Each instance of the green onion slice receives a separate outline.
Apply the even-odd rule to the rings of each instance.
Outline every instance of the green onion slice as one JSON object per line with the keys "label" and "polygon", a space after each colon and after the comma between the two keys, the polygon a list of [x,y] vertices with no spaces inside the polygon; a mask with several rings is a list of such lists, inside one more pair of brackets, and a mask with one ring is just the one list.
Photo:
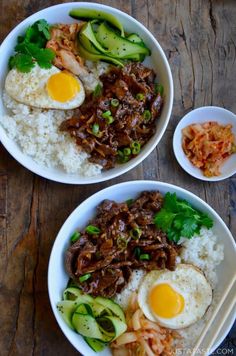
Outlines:
{"label": "green onion slice", "polygon": [[148,254],[140,254],[139,259],[142,260],[150,260],[150,255]]}
{"label": "green onion slice", "polygon": [[126,248],[128,243],[128,240],[125,238],[121,236],[118,236],[117,241],[117,246],[120,248]]}
{"label": "green onion slice", "polygon": [[146,124],[151,118],[151,112],[149,110],[145,110],[143,114],[144,120]]}
{"label": "green onion slice", "polygon": [[119,106],[119,100],[114,98],[112,99],[111,100],[111,105],[112,107],[116,107]]}
{"label": "green onion slice", "polygon": [[102,117],[106,119],[107,118],[111,116],[112,116],[111,113],[111,111],[109,110],[107,111],[105,111],[102,115]]}
{"label": "green onion slice", "polygon": [[115,119],[111,116],[109,116],[105,118],[106,122],[108,125],[112,123],[114,120]]}
{"label": "green onion slice", "polygon": [[131,237],[136,240],[139,239],[140,235],[141,237],[142,231],[139,227],[135,227],[137,228],[132,229],[130,232]]}
{"label": "green onion slice", "polygon": [[160,94],[160,96],[163,96],[164,90],[164,88],[162,84],[156,83],[154,86],[155,94]]}
{"label": "green onion slice", "polygon": [[89,279],[91,276],[91,275],[92,274],[88,273],[86,274],[85,274],[79,277],[79,281],[82,283]]}
{"label": "green onion slice", "polygon": [[127,201],[126,199],[126,204],[127,204],[129,208],[132,203],[133,203],[133,199],[129,199]]}
{"label": "green onion slice", "polygon": [[136,99],[140,101],[142,101],[144,98],[144,94],[140,93],[139,92],[136,96]]}
{"label": "green onion slice", "polygon": [[125,156],[129,156],[131,153],[131,149],[129,148],[124,148],[123,152]]}
{"label": "green onion slice", "polygon": [[141,144],[137,141],[135,141],[131,143],[132,154],[136,155],[140,152],[141,146]]}
{"label": "green onion slice", "polygon": [[135,257],[139,258],[141,253],[141,251],[140,247],[135,247],[134,252]]}
{"label": "green onion slice", "polygon": [[102,231],[97,227],[92,225],[88,225],[85,229],[85,230],[87,233],[92,235],[95,234],[95,235],[100,233]]}
{"label": "green onion slice", "polygon": [[75,231],[70,238],[70,241],[74,243],[75,242],[80,238],[81,234],[77,231]]}
{"label": "green onion slice", "polygon": [[94,123],[92,127],[92,132],[95,136],[96,135],[99,133],[99,124],[95,123]]}

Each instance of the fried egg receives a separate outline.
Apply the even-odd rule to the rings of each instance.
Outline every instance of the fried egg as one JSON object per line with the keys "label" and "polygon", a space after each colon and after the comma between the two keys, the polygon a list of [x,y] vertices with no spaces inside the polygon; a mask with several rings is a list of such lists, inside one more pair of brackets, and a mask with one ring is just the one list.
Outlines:
{"label": "fried egg", "polygon": [[39,108],[52,109],[61,109],[66,110],[75,108],[81,105],[85,98],[85,93],[84,88],[81,82],[77,77],[66,71],[62,71],[53,66],[49,69],[43,69],[36,65],[29,73],[23,73],[15,69],[10,70],[6,78],[5,85],[5,89],[8,95],[20,103]]}
{"label": "fried egg", "polygon": [[175,271],[163,270],[155,270],[148,273],[144,278],[140,286],[138,293],[138,303],[144,314],[149,320],[156,322],[163,326],[173,329],[177,329],[184,328],[194,323],[198,320],[202,318],[212,301],[212,290],[210,285],[201,271],[192,265],[184,264],[179,264]]}

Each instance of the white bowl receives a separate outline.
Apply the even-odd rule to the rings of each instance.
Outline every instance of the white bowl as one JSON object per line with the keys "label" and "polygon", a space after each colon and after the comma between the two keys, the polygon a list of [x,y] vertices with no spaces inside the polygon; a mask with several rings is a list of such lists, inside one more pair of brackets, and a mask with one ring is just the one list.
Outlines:
{"label": "white bowl", "polygon": [[[158,144],[164,133],[170,117],[173,103],[173,81],[169,65],[165,55],[160,45],[154,37],[143,25],[133,18],[120,10],[100,4],[81,2],[75,3],[66,3],[50,7],[42,10],[34,14],[26,19],[13,29],[3,42],[0,48],[0,83],[1,91],[3,91],[6,74],[8,70],[8,61],[13,52],[17,37],[23,33],[27,27],[39,19],[45,19],[50,23],[55,23],[60,22],[69,23],[76,22],[68,14],[72,8],[86,8],[103,10],[112,14],[120,20],[127,32],[134,33],[138,33],[143,39],[146,44],[152,51],[152,55],[146,59],[144,63],[152,67],[157,74],[158,80],[163,84],[165,93],[165,100],[160,118],[158,120],[155,134],[144,147],[139,155],[126,163],[104,172],[97,176],[91,177],[82,177],[77,174],[69,174],[59,169],[48,168],[37,163],[30,157],[23,154],[19,146],[8,137],[4,129],[0,126],[0,140],[10,154],[21,164],[33,172],[43,177],[59,182],[71,184],[85,184],[101,182],[118,176],[128,171],[136,166],[146,158]],[[2,98],[0,98],[0,115],[5,114],[5,109],[3,105]]]}
{"label": "white bowl", "polygon": [[[48,287],[50,300],[53,312],[58,323],[64,334],[75,348],[85,356],[99,355],[94,353],[86,343],[83,338],[69,328],[62,319],[56,307],[57,302],[61,300],[63,291],[67,285],[68,279],[64,266],[64,254],[69,244],[70,237],[77,228],[82,229],[95,214],[97,205],[105,199],[109,199],[121,202],[137,196],[140,192],[145,191],[158,190],[164,194],[169,191],[170,193],[176,192],[177,196],[190,202],[194,207],[207,213],[211,216],[214,221],[214,231],[217,235],[220,243],[224,245],[225,258],[220,265],[217,271],[218,279],[218,283],[216,289],[216,293],[222,294],[226,288],[236,269],[236,250],[235,243],[231,234],[224,222],[212,208],[202,200],[188,191],[176,186],[166,183],[151,181],[132,181],[115,185],[100,191],[88,198],[73,211],[64,224],[58,234],[53,246],[50,258],[48,272]],[[214,349],[223,341],[230,329],[235,318],[236,310],[227,320],[213,348]],[[99,356],[106,356],[111,355],[109,348],[100,353]],[[217,316],[221,318],[221,313]]]}
{"label": "white bowl", "polygon": [[173,147],[175,156],[178,162],[185,171],[194,177],[202,180],[211,182],[218,181],[225,179],[231,176],[236,173],[236,154],[233,154],[228,158],[225,161],[220,167],[221,176],[209,177],[204,176],[201,170],[193,165],[187,157],[184,152],[182,146],[182,129],[189,125],[196,123],[201,123],[211,121],[215,121],[222,125],[231,124],[232,126],[232,131],[236,138],[236,115],[229,111],[223,108],[214,106],[205,106],[191,111],[182,118],[176,128],[174,133],[173,140]]}

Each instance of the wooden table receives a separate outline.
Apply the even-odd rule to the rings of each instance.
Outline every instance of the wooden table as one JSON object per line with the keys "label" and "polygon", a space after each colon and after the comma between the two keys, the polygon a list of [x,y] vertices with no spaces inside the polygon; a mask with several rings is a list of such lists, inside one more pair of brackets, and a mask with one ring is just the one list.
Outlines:
{"label": "wooden table", "polygon": [[[49,304],[47,289],[47,271],[49,255],[56,235],[61,225],[74,208],[87,197],[105,187],[119,182],[137,179],[152,179],[176,184],[193,192],[210,204],[220,215],[236,237],[236,176],[218,183],[205,183],[192,178],[182,170],[175,160],[172,149],[172,138],[174,129],[182,116],[194,108],[205,105],[218,105],[236,112],[236,0],[115,0],[100,2],[119,8],[141,21],[157,38],[164,50],[171,66],[175,88],[175,97],[173,111],[168,128],[156,150],[139,166],[123,176],[108,182],[87,186],[69,186],[48,181],[33,174],[24,168],[13,159],[0,144],[0,321],[0,356],[35,355],[55,356],[76,355],[76,352],[63,335],[56,323]],[[0,13],[1,21],[0,40],[3,40],[10,30],[26,17],[43,8],[59,3],[59,1],[2,0]],[[228,352],[231,356],[236,334],[234,329],[219,350],[219,354],[226,354],[222,348],[228,348]]]}

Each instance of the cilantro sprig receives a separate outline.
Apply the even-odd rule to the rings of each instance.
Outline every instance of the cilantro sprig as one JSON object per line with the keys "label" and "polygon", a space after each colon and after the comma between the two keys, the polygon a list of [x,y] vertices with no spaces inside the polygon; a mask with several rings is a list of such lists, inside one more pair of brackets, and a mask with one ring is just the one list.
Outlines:
{"label": "cilantro sprig", "polygon": [[164,198],[164,202],[163,206],[160,211],[156,214],[154,218],[154,222],[157,227],[163,231],[167,233],[168,239],[172,241],[177,242],[183,237],[190,239],[195,233],[199,233],[201,227],[204,226],[210,229],[213,225],[213,221],[207,214],[193,208],[187,201],[183,200],[177,198],[176,194],[171,194],[169,191]]}
{"label": "cilantro sprig", "polygon": [[32,25],[27,28],[24,36],[19,36],[17,40],[17,44],[15,47],[15,55],[10,57],[9,61],[9,65],[10,69],[15,68],[21,72],[27,73],[31,71],[36,62],[41,68],[47,69],[51,68],[53,59],[56,57],[54,51],[48,48],[45,48],[47,41],[51,38],[50,34],[49,25],[46,20],[42,19],[37,21]]}

